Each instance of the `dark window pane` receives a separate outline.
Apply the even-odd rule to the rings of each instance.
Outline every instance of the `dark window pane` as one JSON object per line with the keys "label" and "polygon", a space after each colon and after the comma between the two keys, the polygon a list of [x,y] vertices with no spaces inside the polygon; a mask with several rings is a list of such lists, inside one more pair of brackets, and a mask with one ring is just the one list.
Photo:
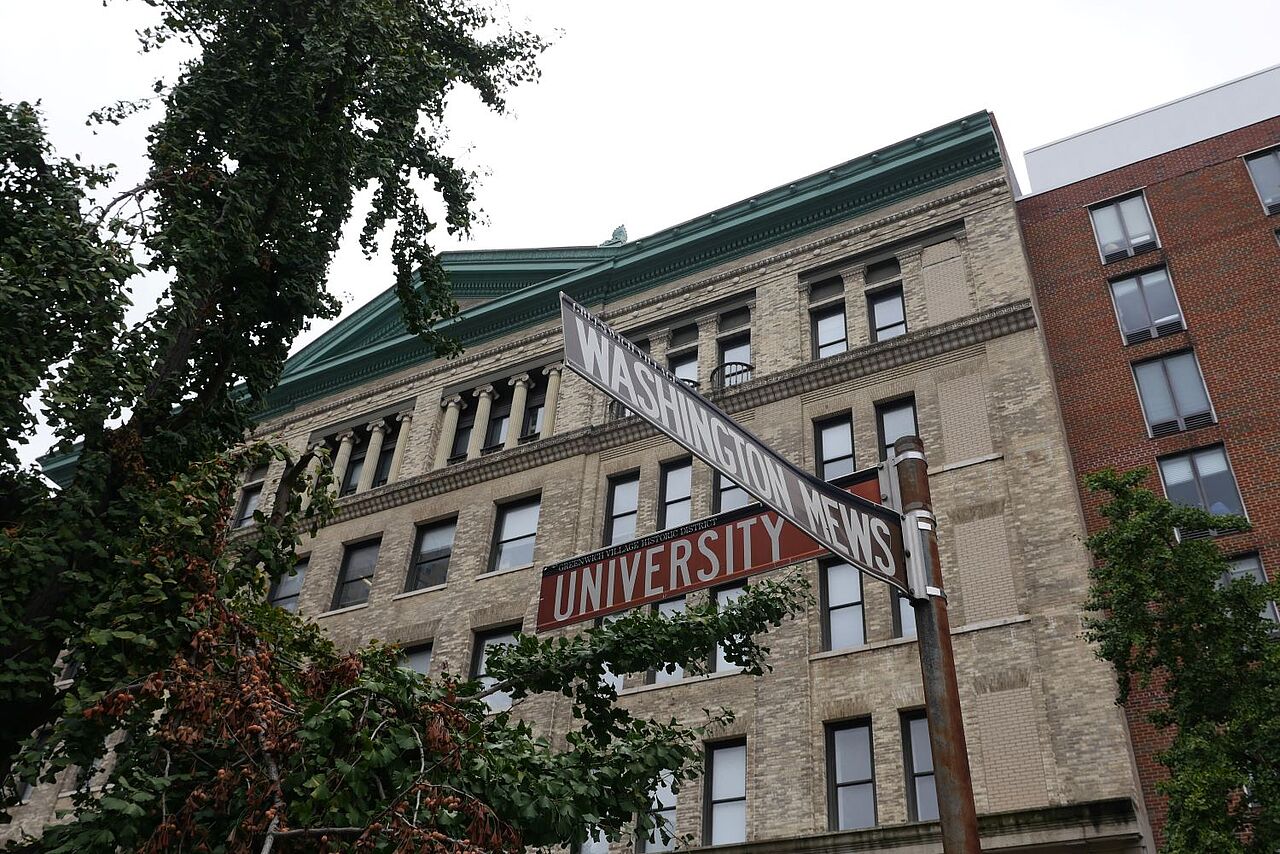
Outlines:
{"label": "dark window pane", "polygon": [[634,538],[637,522],[639,473],[620,478],[610,479],[609,484],[609,517],[606,529],[606,545],[623,542]]}
{"label": "dark window pane", "polygon": [[[1260,561],[1257,555],[1251,555],[1230,561],[1228,571],[1220,581],[1225,585],[1239,579],[1244,579],[1256,584],[1266,584],[1267,580]],[[1273,622],[1280,622],[1280,612],[1277,608],[1277,603],[1269,600],[1263,607],[1260,613],[1260,618]]]}
{"label": "dark window pane", "polygon": [[901,287],[872,294],[869,299],[874,341],[883,341],[906,334],[905,311]]}
{"label": "dark window pane", "polygon": [[367,602],[376,565],[380,544],[380,539],[348,547],[344,555],[338,586],[332,607],[336,609]]}
{"label": "dark window pane", "polygon": [[817,311],[813,315],[815,348],[818,359],[845,352],[847,348],[847,331],[843,304]]}
{"label": "dark window pane", "polygon": [[917,427],[914,400],[888,404],[878,407],[879,429],[882,442],[882,459],[887,455],[887,451],[892,448],[897,439],[906,436],[917,435]]}
{"label": "dark window pane", "polygon": [[1250,174],[1258,193],[1269,213],[1275,213],[1280,203],[1280,151],[1272,151],[1251,158],[1247,161]]}
{"label": "dark window pane", "polygon": [[1105,263],[1132,255],[1136,250],[1149,248],[1155,244],[1155,235],[1142,193],[1091,209],[1090,214],[1100,252]]}
{"label": "dark window pane", "polygon": [[1235,482],[1222,449],[1217,448],[1196,452],[1193,457],[1201,481],[1208,512],[1216,514],[1232,514],[1243,515],[1243,508]]}
{"label": "dark window pane", "polygon": [[529,500],[499,507],[498,536],[492,567],[492,571],[531,565],[533,558],[540,507],[540,499]]}
{"label": "dark window pane", "polygon": [[287,611],[296,612],[303,583],[309,563],[309,558],[302,558],[295,565],[291,572],[283,576],[273,584],[268,596],[268,602]]}
{"label": "dark window pane", "polygon": [[262,482],[244,488],[241,499],[241,505],[236,521],[236,527],[243,527],[253,523],[254,514],[258,507],[263,487]]}
{"label": "dark window pane", "polygon": [[406,592],[444,584],[447,580],[447,576],[456,529],[456,519],[419,528],[413,562],[405,588]]}

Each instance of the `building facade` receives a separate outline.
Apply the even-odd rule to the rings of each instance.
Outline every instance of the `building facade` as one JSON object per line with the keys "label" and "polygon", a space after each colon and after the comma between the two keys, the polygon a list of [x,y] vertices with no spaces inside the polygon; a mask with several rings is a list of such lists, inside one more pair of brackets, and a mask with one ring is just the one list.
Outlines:
{"label": "building facade", "polygon": [[[876,465],[897,435],[919,432],[927,448],[974,786],[986,850],[1133,852],[1148,850],[1139,787],[1111,672],[1080,637],[1079,609],[1088,588],[1073,474],[1019,233],[1012,185],[992,118],[979,113],[641,239],[597,247],[447,253],[443,259],[465,311],[451,327],[467,351],[452,361],[432,360],[417,339],[404,333],[389,291],[292,358],[259,431],[300,451],[319,443],[332,449],[340,494],[336,518],[302,548],[298,573],[269,594],[317,623],[348,648],[377,637],[404,645],[407,663],[427,673],[483,674],[487,649],[534,625],[541,566],[750,501],[743,491],[562,368],[557,293],[564,290],[684,378],[797,465],[830,477]],[[703,708],[729,706],[738,717],[707,744],[707,775],[675,797],[656,791],[654,808],[694,845],[736,852],[825,851],[937,852],[941,850],[912,614],[882,585],[835,563],[806,563],[819,601],[770,635],[772,672],[753,678],[716,661],[712,674],[687,678],[679,672],[617,676],[621,702],[637,713],[701,721]],[[575,726],[557,697],[533,697],[516,710],[549,734]],[[279,465],[250,475],[237,512],[246,525],[280,473]],[[588,841],[586,851],[656,850],[652,840]],[[696,594],[730,598],[731,588]]]}
{"label": "building facade", "polygon": [[[1274,331],[1280,318],[1275,296],[1280,286],[1280,66],[1028,152],[1027,161],[1033,193],[1017,203],[1076,476],[1105,468],[1148,468],[1150,486],[1176,501],[1248,516],[1254,530],[1219,539],[1239,575],[1272,579],[1280,562],[1280,526],[1276,514],[1280,485],[1280,409],[1275,388],[1280,349]],[[1137,690],[1127,711],[1135,755],[1156,840],[1161,840],[1167,805],[1154,788],[1163,775],[1156,757],[1170,740],[1146,721],[1160,694]],[[1100,529],[1099,498],[1081,491],[1088,531]],[[1264,616],[1276,620],[1274,604]]]}

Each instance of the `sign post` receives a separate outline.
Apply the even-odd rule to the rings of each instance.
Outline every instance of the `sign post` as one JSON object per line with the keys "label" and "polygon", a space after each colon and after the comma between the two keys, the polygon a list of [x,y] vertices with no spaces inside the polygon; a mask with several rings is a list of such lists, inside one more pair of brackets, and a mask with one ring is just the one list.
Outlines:
{"label": "sign post", "polygon": [[[771,512],[747,508],[565,561],[544,570],[538,616],[538,630],[566,625],[717,583],[723,575],[759,573],[823,553],[804,544],[810,539],[849,564],[909,595],[914,609],[944,854],[980,854],[981,850],[949,627],[923,445],[917,436],[898,439],[879,483],[867,471],[852,478],[848,491],[799,469],[572,299],[561,293],[566,365],[761,501]],[[894,506],[886,507],[861,496],[874,483]]]}

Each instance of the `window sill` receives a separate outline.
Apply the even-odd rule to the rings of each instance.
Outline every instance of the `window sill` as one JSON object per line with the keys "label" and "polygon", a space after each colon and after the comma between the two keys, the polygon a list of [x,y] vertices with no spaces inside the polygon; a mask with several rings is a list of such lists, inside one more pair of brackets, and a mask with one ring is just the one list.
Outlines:
{"label": "window sill", "polygon": [[330,610],[320,614],[315,617],[317,620],[352,612],[368,608],[370,603],[366,602],[337,609]]}
{"label": "window sill", "polygon": [[743,675],[747,675],[740,669],[735,669],[693,676],[688,676],[681,679],[668,682],[641,685],[630,687],[618,692],[620,697],[684,685],[696,684],[717,679]]}
{"label": "window sill", "polygon": [[510,568],[488,572],[475,576],[473,580],[482,580],[521,571],[532,568],[535,564],[528,564]]}
{"label": "window sill", "polygon": [[[858,646],[813,653],[807,657],[810,662],[855,654],[880,649],[916,643],[917,636],[910,636],[888,639]],[[1025,613],[1006,617],[1001,617],[952,628],[951,632],[953,636],[1030,621],[1031,617]]]}
{"label": "window sill", "polygon": [[422,594],[444,590],[448,587],[448,582],[394,595],[391,601],[396,601],[418,596]]}

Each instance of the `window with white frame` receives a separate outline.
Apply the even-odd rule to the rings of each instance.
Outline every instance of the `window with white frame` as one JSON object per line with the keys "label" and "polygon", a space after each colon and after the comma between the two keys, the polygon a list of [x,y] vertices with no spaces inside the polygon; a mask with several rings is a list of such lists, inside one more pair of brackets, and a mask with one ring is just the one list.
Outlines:
{"label": "window with white frame", "polygon": [[[723,608],[746,593],[747,585],[743,583],[717,588],[713,594],[715,605],[719,608]],[[740,665],[731,663],[727,660],[723,645],[718,644],[711,657],[710,663],[710,672],[725,672],[736,671],[740,669]]]}
{"label": "window with white frame", "polygon": [[1154,438],[1211,425],[1215,420],[1199,366],[1193,353],[1187,351],[1134,364],[1133,370],[1148,428]]}
{"label": "window with white frame", "polygon": [[[683,667],[679,664],[669,663],[655,671],[650,671],[647,675],[646,681],[651,684],[667,684],[684,679]],[[654,612],[660,616],[669,618],[686,610],[686,601],[684,595],[663,602],[657,603],[654,607]]]}
{"label": "window with white frame", "polygon": [[[1220,585],[1225,586],[1242,579],[1257,584],[1266,584],[1267,580],[1259,557],[1256,553],[1232,559],[1228,564],[1229,568],[1220,580]],[[1267,601],[1260,612],[1260,618],[1271,622],[1280,623],[1280,612],[1275,601]]]}
{"label": "window with white frame", "polygon": [[495,530],[495,539],[490,570],[495,572],[532,565],[540,511],[540,496],[499,505]]}
{"label": "window with white frame", "polygon": [[1160,268],[1110,282],[1110,288],[1118,319],[1126,344],[1132,344],[1158,337],[1175,333],[1185,328],[1182,314],[1166,268]]}
{"label": "window with white frame", "polygon": [[1139,192],[1129,196],[1092,207],[1090,213],[1098,248],[1104,263],[1120,260],[1155,248],[1159,245],[1143,193]]}
{"label": "window with white frame", "polygon": [[706,788],[707,793],[704,835],[704,845],[720,845],[746,842],[747,796],[747,780],[746,769],[747,753],[745,741],[709,745],[707,752]]}
{"label": "window with white frame", "polygon": [[[499,681],[494,677],[489,675],[489,657],[494,650],[504,646],[513,645],[516,641],[515,635],[520,629],[520,625],[512,627],[502,628],[476,633],[472,667],[472,678],[478,680],[485,690],[493,687]],[[484,701],[491,713],[501,712],[511,708],[512,700],[510,693],[505,691],[498,691],[485,697]]]}
{"label": "window with white frame", "polygon": [[1244,515],[1244,508],[1223,446],[1220,445],[1160,458],[1158,462],[1161,477],[1167,497],[1175,503],[1200,508],[1216,515]]}
{"label": "window with white frame", "polygon": [[1268,215],[1280,214],[1280,147],[1269,151],[1254,154],[1246,158],[1246,163],[1256,190]]}
{"label": "window with white frame", "polygon": [[823,617],[823,649],[834,650],[860,646],[866,644],[862,581],[861,573],[846,562],[824,562],[820,568],[820,589]]}

